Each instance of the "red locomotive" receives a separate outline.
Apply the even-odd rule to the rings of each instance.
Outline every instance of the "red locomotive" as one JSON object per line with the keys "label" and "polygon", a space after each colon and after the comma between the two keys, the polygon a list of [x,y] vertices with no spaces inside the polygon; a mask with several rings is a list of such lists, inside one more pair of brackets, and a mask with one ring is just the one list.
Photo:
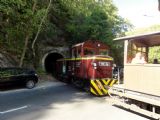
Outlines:
{"label": "red locomotive", "polygon": [[98,41],[94,41],[88,40],[88,41],[74,45],[71,50],[71,58],[69,58],[61,59],[57,60],[57,77],[61,80],[69,83],[71,82],[76,86],[80,88],[84,88],[84,89],[89,91],[93,94],[97,96],[102,96],[107,94],[108,93],[107,86],[111,86],[117,82],[118,81],[112,78],[113,58],[108,55],[109,51],[109,47],[103,43]]}

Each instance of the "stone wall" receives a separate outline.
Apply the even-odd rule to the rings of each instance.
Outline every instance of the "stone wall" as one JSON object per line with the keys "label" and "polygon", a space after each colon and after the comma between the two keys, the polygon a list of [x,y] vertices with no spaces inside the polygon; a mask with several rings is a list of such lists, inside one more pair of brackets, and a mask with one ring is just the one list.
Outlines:
{"label": "stone wall", "polygon": [[[38,66],[44,69],[44,64],[46,57],[50,54],[54,53],[59,54],[65,58],[69,57],[70,52],[69,51],[69,47],[67,46],[60,46],[62,47],[56,46],[49,46],[45,45],[40,47],[42,48],[40,50],[39,48],[38,54],[37,58],[38,57],[36,62],[38,63]],[[0,67],[18,67],[18,60],[14,56],[3,51],[4,52],[0,52]],[[27,63],[27,66],[25,63],[24,67],[30,67],[32,68],[34,66],[33,63]]]}

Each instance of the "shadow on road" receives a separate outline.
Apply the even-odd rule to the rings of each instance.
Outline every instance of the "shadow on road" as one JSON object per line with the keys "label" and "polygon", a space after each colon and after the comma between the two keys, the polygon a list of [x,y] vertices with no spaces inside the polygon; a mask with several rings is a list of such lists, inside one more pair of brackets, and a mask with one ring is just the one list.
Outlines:
{"label": "shadow on road", "polygon": [[137,115],[141,116],[150,120],[157,120],[150,117],[144,115],[134,111],[127,109],[117,105],[113,105],[113,106],[123,110],[126,111],[130,112]]}
{"label": "shadow on road", "polygon": [[[56,106],[59,105],[64,104],[68,105],[73,104],[77,102],[81,103],[82,102],[85,100],[90,99],[103,99],[99,101],[100,103],[105,102],[104,99],[95,97],[85,92],[72,87],[72,86],[65,84],[57,86],[52,86],[47,88],[35,90],[30,90],[30,92],[25,93],[21,93],[19,92],[11,95],[9,94],[5,95],[0,95],[0,111],[4,111],[11,108],[19,107],[27,105],[29,107],[24,110],[17,111],[6,114],[0,115],[1,118],[3,118],[3,120],[11,120],[38,120],[43,117],[46,116],[51,109],[60,109]],[[75,106],[75,110],[77,107],[78,106]]]}
{"label": "shadow on road", "polygon": [[13,90],[20,89],[24,88],[24,85],[20,85],[6,84],[7,85],[3,84],[5,85],[0,85],[0,93],[2,91],[6,91]]}
{"label": "shadow on road", "polygon": [[[8,91],[17,90],[20,89],[18,90],[26,88],[27,89],[25,85],[22,83],[16,83],[18,82],[14,83],[13,82],[11,83],[3,83],[5,84],[0,83],[0,92],[3,91]],[[57,82],[59,81],[52,76],[53,75],[48,74],[44,74],[42,75],[38,75],[38,79],[39,79],[37,84],[35,85],[38,86],[42,83],[45,83],[47,81],[53,82]]]}

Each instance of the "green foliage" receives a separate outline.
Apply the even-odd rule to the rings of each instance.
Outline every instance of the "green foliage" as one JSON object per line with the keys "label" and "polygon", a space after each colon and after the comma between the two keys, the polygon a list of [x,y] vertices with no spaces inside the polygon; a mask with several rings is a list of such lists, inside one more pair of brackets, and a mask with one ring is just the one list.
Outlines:
{"label": "green foliage", "polygon": [[160,51],[160,47],[158,46],[154,46],[156,47],[151,47],[149,50],[149,56],[148,54],[149,58],[149,63],[153,63],[154,59],[156,59],[160,60],[160,53],[159,55]]}
{"label": "green foliage", "polygon": [[67,30],[70,34],[71,32],[70,39],[71,41],[69,42],[75,43],[83,41],[89,39],[97,39],[105,42],[111,45],[113,44],[112,41],[112,40],[115,36],[124,34],[125,31],[127,31],[127,28],[130,27],[128,23],[122,18],[117,15],[117,9],[113,4],[111,0],[108,0],[97,2],[93,0],[83,0],[83,3],[81,0],[79,1],[74,3],[74,6],[76,7],[70,7],[74,10],[71,11],[77,11],[77,14],[73,13],[71,14],[71,18],[67,24]]}
{"label": "green foliage", "polygon": [[[38,53],[39,48],[38,47],[42,44],[50,42],[50,43],[54,43],[60,39],[63,39],[70,45],[90,39],[93,40],[100,40],[110,45],[114,52],[116,52],[116,48],[121,46],[118,46],[111,40],[117,36],[123,36],[125,33],[131,26],[128,21],[124,20],[124,19],[117,15],[117,9],[113,4],[112,0],[52,0],[52,4],[49,10],[49,14],[46,17],[42,25],[38,39],[36,43],[37,57],[39,56]],[[42,19],[45,15],[49,0],[1,0],[0,3],[0,48],[10,53],[15,55],[19,60],[22,55],[22,51],[24,50],[24,46],[27,45],[27,51],[24,57],[25,57],[26,63],[32,62],[35,63],[34,61],[31,61],[33,57],[31,47],[34,38],[37,32]],[[29,41],[26,44],[26,39]],[[37,61],[37,59],[34,60]]]}
{"label": "green foliage", "polygon": [[135,29],[126,33],[128,35],[134,35],[143,34],[147,33],[152,32],[160,31],[160,25],[158,24],[159,25],[155,24],[157,25],[153,25],[149,27],[143,28]]}
{"label": "green foliage", "polygon": [[80,1],[75,1],[70,4],[70,9],[67,11],[71,11],[69,15],[70,17],[69,22],[65,25],[66,27],[67,34],[69,34],[68,43],[73,44],[80,42],[82,42],[89,39],[94,40],[99,40],[111,46],[111,55],[114,57],[115,61],[118,65],[122,65],[123,63],[123,43],[117,44],[112,41],[114,37],[121,37],[125,35],[126,31],[127,31],[133,27],[128,21],[117,15],[117,9],[114,5],[111,0],[106,0],[97,2],[94,0],[78,0]]}
{"label": "green foliage", "polygon": [[42,3],[40,7],[38,0],[1,0],[0,3],[0,18],[1,16],[0,23],[0,45],[2,45],[5,50],[11,53],[16,55],[18,59],[20,59],[24,46],[26,36],[29,35],[29,41],[31,41],[38,28],[38,26],[41,20],[42,16],[44,16],[45,10],[46,10],[46,6],[43,6]]}

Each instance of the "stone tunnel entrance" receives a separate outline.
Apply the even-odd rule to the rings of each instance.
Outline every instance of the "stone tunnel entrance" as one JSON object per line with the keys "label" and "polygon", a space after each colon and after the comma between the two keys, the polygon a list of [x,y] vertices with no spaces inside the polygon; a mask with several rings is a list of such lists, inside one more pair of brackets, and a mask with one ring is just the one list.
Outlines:
{"label": "stone tunnel entrance", "polygon": [[56,73],[56,60],[62,58],[64,58],[63,55],[62,55],[59,53],[49,53],[49,55],[48,53],[44,59],[44,67],[47,73],[52,74],[54,77]]}

